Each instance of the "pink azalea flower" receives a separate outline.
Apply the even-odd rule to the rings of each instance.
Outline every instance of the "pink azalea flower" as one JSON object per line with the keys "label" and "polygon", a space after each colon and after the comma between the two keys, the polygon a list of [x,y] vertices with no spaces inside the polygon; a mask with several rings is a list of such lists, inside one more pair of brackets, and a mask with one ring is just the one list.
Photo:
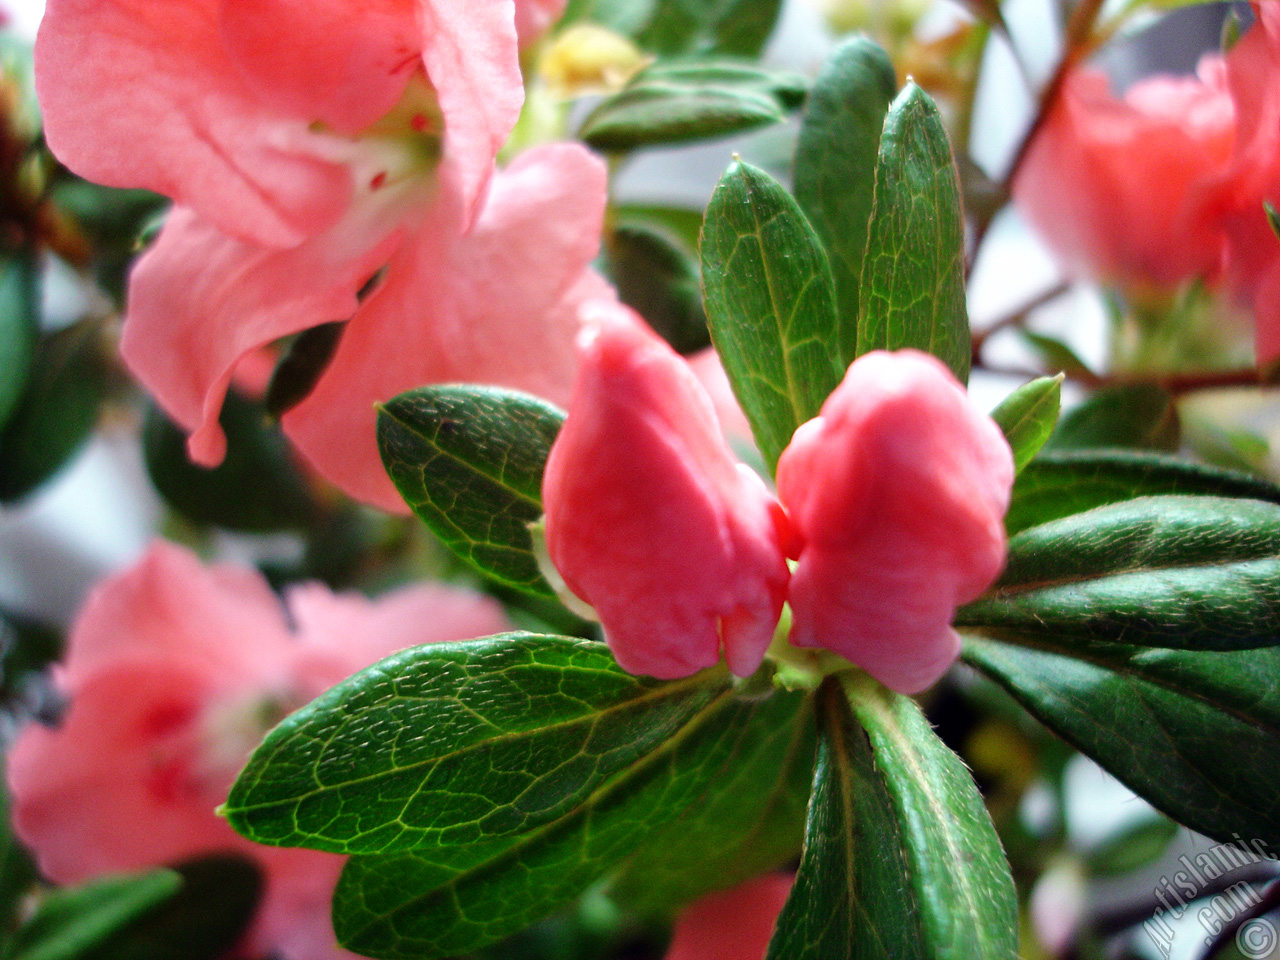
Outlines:
{"label": "pink azalea flower", "polygon": [[[268,342],[328,321],[351,319],[337,354],[313,395],[286,420],[286,429],[318,470],[357,497],[400,512],[406,509],[382,471],[375,444],[372,403],[414,386],[444,379],[495,383],[563,400],[572,377],[577,308],[584,299],[606,294],[587,267],[597,248],[605,198],[604,166],[578,145],[533,149],[495,176],[492,162],[519,114],[523,96],[516,39],[530,40],[558,15],[564,0],[374,0],[178,0],[160,5],[132,0],[51,0],[37,43],[37,77],[50,146],[70,168],[101,183],[154,189],[178,201],[161,235],[134,270],[122,348],[128,365],[176,420],[191,431],[191,456],[205,465],[220,461],[226,445],[216,419],[231,373],[242,355]],[[385,267],[382,283],[362,304],[357,293]]]}
{"label": "pink azalea flower", "polygon": [[276,952],[289,960],[319,960],[353,956],[337,948],[329,919],[329,900],[344,858],[314,851],[260,847],[242,838],[214,813],[242,764],[270,724],[355,671],[397,650],[413,645],[502,632],[509,627],[496,603],[471,592],[433,584],[406,588],[373,601],[352,595],[334,595],[318,583],[291,588],[282,605],[257,572],[225,565],[204,567],[184,549],[158,542],[136,566],[99,584],[78,618],[56,678],[72,705],[57,728],[26,726],[13,746],[8,766],[16,831],[37,857],[41,871],[54,882],[76,883],[110,872],[141,869],[218,851],[242,853],[262,866],[267,882],[263,902],[244,948],[253,956]]}
{"label": "pink azalea flower", "polygon": [[776,922],[792,886],[793,878],[785,874],[768,874],[727,890],[707,895],[687,907],[680,915],[665,960],[764,960]]}
{"label": "pink azalea flower", "polygon": [[1014,474],[1011,450],[996,424],[973,405],[964,389],[939,360],[916,350],[876,352],[858,358],[814,419],[800,426],[778,463],[778,491],[792,523],[796,559],[789,596],[793,617],[791,641],[801,647],[824,647],[857,664],[882,683],[903,693],[915,693],[934,683],[959,654],[959,639],[949,625],[957,607],[981,594],[1001,571],[1005,557],[1004,518]]}
{"label": "pink azalea flower", "polygon": [[1234,111],[1221,58],[1204,57],[1197,78],[1154,77],[1134,85],[1123,98],[1114,97],[1103,72],[1083,67],[1069,75],[1047,120],[1029,150],[1014,187],[1016,205],[1073,273],[1100,278],[1126,287],[1164,289],[1191,278],[1214,275],[1220,266],[1221,244],[1217,223],[1205,205],[1205,190],[1230,157],[1235,135]]}
{"label": "pink azalea flower", "polygon": [[779,507],[758,476],[736,461],[724,441],[711,402],[687,363],[621,306],[597,312],[581,341],[581,362],[566,421],[548,459],[543,485],[548,553],[571,591],[597,609],[612,651],[625,670],[665,678],[682,677],[719,662],[722,647],[732,672],[745,677],[759,666],[781,611],[788,575],[780,540],[783,528]]}

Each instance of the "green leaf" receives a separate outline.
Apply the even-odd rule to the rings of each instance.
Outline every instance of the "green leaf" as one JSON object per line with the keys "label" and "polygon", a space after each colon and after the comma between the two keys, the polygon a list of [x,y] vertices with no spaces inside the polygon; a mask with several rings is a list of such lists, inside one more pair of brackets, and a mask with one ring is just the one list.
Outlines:
{"label": "green leaf", "polygon": [[37,879],[37,872],[34,864],[14,834],[11,819],[11,799],[4,774],[4,758],[0,756],[0,955],[7,958],[12,956],[11,943],[17,928],[19,914],[26,894]]}
{"label": "green leaf", "polygon": [[680,354],[691,354],[710,346],[710,337],[702,302],[699,270],[693,257],[669,231],[642,221],[624,221],[606,236],[607,273],[617,289],[619,299],[634,309]]}
{"label": "green leaf", "polygon": [[186,452],[186,434],[153,405],[148,410],[142,434],[144,460],[152,483],[169,504],[191,521],[242,531],[263,532],[305,526],[319,511],[310,494],[307,480],[295,462],[294,454],[277,425],[270,420],[263,405],[233,390],[228,392],[218,419],[227,437],[227,453],[220,465],[207,469],[191,462]]}
{"label": "green leaf", "polygon": [[12,944],[11,960],[78,960],[89,955],[110,938],[176,894],[182,883],[180,875],[172,870],[157,870],[145,874],[111,876],[83,886],[53,891],[41,901],[34,914],[18,932]]}
{"label": "green leaf", "polygon": [[712,337],[738,399],[748,419],[766,463],[773,468],[796,428],[816,415],[827,396],[838,385],[843,371],[834,354],[838,325],[827,255],[797,204],[778,183],[758,168],[735,161],[721,178],[706,209],[701,246],[702,273]]}
{"label": "green leaf", "polygon": [[983,597],[959,610],[955,623],[988,631],[1009,631],[1193,650],[1236,650],[1280,644],[1280,506],[1252,500],[1186,496],[1144,497],[1106,506],[1025,530],[1010,540],[1008,564],[998,583]]}
{"label": "green leaf", "polygon": [[1177,410],[1172,395],[1157,385],[1129,385],[1104,389],[1064,415],[1045,448],[1055,451],[1073,449],[1126,448],[1171,451],[1178,449],[1180,430]]}
{"label": "green leaf", "polygon": [[1058,417],[1063,377],[1059,376],[1039,378],[1020,387],[1003,400],[991,414],[992,418],[1002,430],[1013,452],[1016,471],[1021,472],[1044,445],[1051,433]]}
{"label": "green leaf", "polygon": [[39,328],[39,312],[38,265],[31,251],[19,250],[8,255],[0,264],[0,430],[4,427],[17,404],[26,385],[37,347]]}
{"label": "green leaf", "polygon": [[97,421],[99,407],[107,388],[107,365],[99,343],[96,323],[88,321],[47,336],[39,345],[25,392],[0,435],[0,502],[11,503],[27,495],[61,469],[87,439]]}
{"label": "green leaf", "polygon": [[666,57],[715,54],[751,58],[758,55],[772,32],[781,10],[781,0],[655,0],[653,15],[645,29],[638,34],[637,41],[645,49]]}
{"label": "green leaf", "polygon": [[817,78],[806,105],[795,158],[795,197],[827,250],[835,283],[841,365],[845,367],[857,356],[857,325],[860,309],[860,284],[874,194],[875,174],[884,119],[897,87],[895,72],[886,53],[870,39],[855,37],[845,40],[828,59]]}
{"label": "green leaf", "polygon": [[1027,344],[1039,354],[1042,366],[1069,374],[1093,375],[1093,371],[1078,355],[1075,350],[1061,339],[1019,327],[1016,332]]}
{"label": "green leaf", "polygon": [[659,63],[640,72],[622,90],[600,103],[585,119],[577,135],[591,147],[601,151],[624,151],[649,146],[673,144],[734,134],[781,122],[803,102],[808,86],[803,78],[793,74],[767,71],[744,65],[710,62],[676,63]]}
{"label": "green leaf", "polygon": [[849,678],[843,688],[831,680],[819,691],[819,715],[822,732],[802,859],[793,890],[782,912],[767,957],[778,960],[1013,960],[1017,946],[1017,900],[1009,868],[977,788],[961,760],[939,741],[914,703],[863,677]]}
{"label": "green leaf", "polygon": [[541,517],[541,482],[546,460],[565,414],[536,397],[495,388],[468,386],[439,386],[410,391],[391,399],[378,412],[378,438],[383,461],[390,477],[411,508],[443,542],[482,573],[529,594],[555,597],[539,571],[527,525]]}
{"label": "green leaf", "polygon": [[1093,876],[1104,877],[1127,873],[1148,865],[1163,855],[1177,835],[1179,826],[1175,820],[1159,815],[1154,815],[1107,838],[1096,847],[1087,851],[1084,858],[1087,869]]}
{"label": "green leaf", "polygon": [[646,838],[638,853],[611,886],[610,897],[636,911],[652,913],[682,905],[713,890],[725,889],[793,861],[800,849],[814,761],[814,724],[810,709],[802,709],[771,731],[763,731],[753,749],[744,752],[699,805],[690,809],[681,818]]}
{"label": "green leaf", "polygon": [[964,268],[964,234],[957,172],[943,123],[930,96],[910,81],[895,99],[887,115],[880,143],[873,208],[861,276],[857,347],[858,355],[877,349],[916,348],[935,355],[948,365],[962,383],[967,380],[971,358],[971,342],[965,299]]}
{"label": "green leaf", "polygon": [[612,777],[561,818],[530,833],[472,845],[464,845],[379,857],[354,857],[348,862],[334,895],[334,923],[340,942],[359,953],[389,960],[426,960],[468,953],[523,928],[563,906],[606,873],[620,865],[657,830],[697,809],[758,743],[789,724],[804,700],[797,694],[776,694],[766,699],[738,699],[727,686],[704,709],[647,756]]}
{"label": "green leaf", "polygon": [[1104,505],[1144,496],[1178,494],[1250,498],[1280,503],[1280,487],[1244,473],[1200,465],[1160,454],[1116,451],[1066,452],[1042,452],[1020,474],[1014,484],[1011,506],[1005,521],[1010,534]]}
{"label": "green leaf", "polygon": [[1280,791],[1275,790],[1275,773],[1280,763],[1280,648],[1204,654],[1037,636],[1015,638],[1018,645],[966,635],[964,659],[1003,686],[1036,717],[1158,809],[1191,828],[1224,842],[1241,837],[1280,845]]}
{"label": "green leaf", "polygon": [[223,812],[235,829],[257,842],[354,854],[377,854],[416,849],[472,845],[533,829],[572,810],[605,779],[655,750],[710,702],[721,684],[706,674],[668,684],[622,672],[605,644],[573,638],[512,633],[466,642],[433,644],[400,652],[351,677],[281,723],[256,750],[233,787]]}
{"label": "green leaf", "polygon": [[302,331],[292,339],[282,354],[273,371],[264,400],[265,409],[272,417],[279,418],[307,397],[317,384],[336,352],[346,327],[345,321],[333,321]]}

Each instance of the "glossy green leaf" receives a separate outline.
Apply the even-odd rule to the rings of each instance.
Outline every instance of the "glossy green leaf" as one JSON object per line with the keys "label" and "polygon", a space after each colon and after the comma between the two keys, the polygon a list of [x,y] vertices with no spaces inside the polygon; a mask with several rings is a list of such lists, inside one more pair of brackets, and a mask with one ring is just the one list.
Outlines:
{"label": "glossy green leaf", "polygon": [[95,323],[84,322],[44,338],[38,347],[28,382],[18,405],[0,434],[0,502],[12,502],[26,496],[61,469],[88,438],[97,420],[100,405],[107,388],[108,367]]}
{"label": "glossy green leaf", "polygon": [[751,58],[758,55],[774,28],[782,6],[781,0],[654,0],[652,17],[637,37],[639,44],[645,49],[666,57],[715,54]]}
{"label": "glossy green leaf", "polygon": [[813,769],[815,744],[813,714],[805,708],[771,731],[762,731],[757,746],[743,755],[715,786],[704,802],[687,810],[681,818],[646,838],[637,854],[611,886],[610,897],[634,910],[650,913],[681,906],[710,891],[726,888],[787,864],[799,854]]}
{"label": "glossy green leaf", "polygon": [[948,365],[962,382],[967,380],[971,358],[971,344],[965,297],[964,262],[964,234],[957,172],[944,126],[931,97],[910,81],[895,99],[887,115],[880,143],[873,207],[861,277],[857,346],[858,355],[877,349],[916,348],[935,355]]}
{"label": "glossy green leaf", "polygon": [[781,122],[803,102],[808,87],[802,77],[730,63],[700,62],[685,63],[660,63],[637,74],[622,90],[600,103],[584,120],[577,136],[593,148],[602,151],[624,151],[649,146],[673,144],[734,134]]}
{"label": "glossy green leaf", "polygon": [[1224,842],[1240,837],[1280,845],[1280,793],[1274,786],[1280,759],[1280,648],[1220,653],[1195,653],[1038,636],[1017,638],[1017,645],[971,636],[965,638],[965,660],[1003,686],[1036,717],[1156,807],[1186,826]]}
{"label": "glossy green leaf", "polygon": [[318,509],[311,496],[308,483],[279,427],[270,421],[263,405],[233,390],[227,394],[218,420],[227,437],[227,451],[222,463],[210,469],[191,463],[186,450],[186,433],[153,405],[147,412],[142,437],[144,458],[152,483],[169,504],[191,521],[242,531],[263,532],[303,526],[317,515]]}
{"label": "glossy green leaf", "polygon": [[822,732],[801,866],[769,948],[768,960],[1010,960],[1017,949],[1017,900],[1009,868],[977,788],[962,761],[939,741],[914,703],[865,678],[847,679],[843,689],[832,680],[818,694]]}
{"label": "glossy green leaf", "polygon": [[1021,472],[1044,445],[1054,428],[1060,407],[1062,376],[1038,378],[1020,387],[1003,400],[992,413],[992,418],[1002,430],[1012,449],[1016,471]]}
{"label": "glossy green leaf", "polygon": [[409,391],[388,401],[378,412],[378,440],[385,468],[406,502],[437,536],[477,569],[500,582],[534,595],[555,596],[539,571],[527,525],[541,517],[541,481],[547,456],[565,416],[558,409],[532,396],[494,388],[470,386],[438,386]]}
{"label": "glossy green leaf", "polygon": [[606,271],[618,292],[619,299],[634,309],[680,354],[691,354],[710,346],[710,336],[702,301],[700,275],[695,258],[669,231],[642,221],[624,220],[605,237]]}
{"label": "glossy green leaf", "polygon": [[1246,474],[1201,465],[1159,454],[1121,451],[1043,452],[1018,475],[1005,524],[1010,534],[1104,505],[1143,496],[1185,494],[1250,498],[1280,503],[1280,486]]}
{"label": "glossy green leaf", "polygon": [[896,75],[886,53],[871,40],[860,36],[846,39],[828,59],[817,78],[806,104],[795,157],[795,197],[827,250],[835,283],[842,367],[847,365],[857,356],[857,323],[860,310],[860,283],[873,200],[875,173],[884,118],[897,89]]}
{"label": "glossy green leaf", "polygon": [[1178,449],[1180,432],[1177,410],[1172,395],[1156,385],[1132,385],[1101,390],[1087,400],[1064,415],[1045,448],[1054,450],[1114,448],[1172,451]]}
{"label": "glossy green leaf", "polygon": [[701,246],[702,269],[710,331],[730,381],[748,419],[767,464],[772,468],[798,426],[815,416],[843,374],[833,348],[838,329],[833,286],[826,253],[797,204],[778,183],[758,168],[735,161],[720,179],[706,211]]}
{"label": "glossy green leaf", "polygon": [[985,630],[1023,632],[1192,650],[1236,650],[1280,644],[1280,506],[1262,501],[1188,496],[1146,497],[1102,507],[1020,532],[1009,541],[1009,560],[999,581],[985,596],[958,611],[955,623]]}
{"label": "glossy green leaf", "polygon": [[35,912],[17,933],[11,945],[11,960],[78,960],[89,955],[122,930],[175,895],[183,884],[179,874],[170,870],[158,870],[147,873],[106,877],[86,885],[53,891],[41,901]]}
{"label": "glossy green leaf", "polygon": [[27,251],[17,251],[0,260],[0,430],[4,426],[17,404],[26,385],[38,342],[39,320],[38,264],[34,255]]}
{"label": "glossy green leaf", "polygon": [[472,844],[534,829],[570,811],[611,775],[649,754],[711,702],[721,683],[707,674],[668,684],[623,672],[604,643],[535,634],[505,634],[479,640],[427,645],[398,653],[351,677],[281,723],[256,750],[233,787],[222,812],[239,832],[258,842],[362,855]]}
{"label": "glossy green leaf", "polygon": [[725,686],[714,700],[657,749],[607,781],[559,819],[527,834],[487,842],[380,857],[352,857],[335,890],[334,921],[340,942],[361,954],[389,960],[427,960],[468,953],[521,929],[561,907],[625,860],[654,832],[696,810],[761,742],[789,724],[804,700],[799,695],[776,694],[766,699],[739,699]]}

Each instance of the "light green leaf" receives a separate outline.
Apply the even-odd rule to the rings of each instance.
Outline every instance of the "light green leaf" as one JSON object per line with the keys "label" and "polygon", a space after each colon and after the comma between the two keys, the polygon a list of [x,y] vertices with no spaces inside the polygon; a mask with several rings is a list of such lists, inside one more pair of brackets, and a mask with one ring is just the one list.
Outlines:
{"label": "light green leaf", "polygon": [[804,850],[796,880],[769,947],[768,960],[1010,960],[1017,948],[1017,900],[1009,868],[979,793],[962,761],[938,740],[914,702],[890,692],[864,677],[846,679],[843,690],[832,680],[820,691],[818,709],[822,731]]}
{"label": "light green leaf", "polygon": [[376,854],[473,844],[533,829],[572,810],[606,778],[649,754],[713,700],[724,679],[706,673],[668,684],[622,672],[605,644],[573,638],[512,633],[473,641],[427,645],[398,653],[353,676],[281,723],[254,753],[235,784],[222,811],[236,829],[257,842],[354,854]]}
{"label": "light green leaf", "polygon": [[657,749],[604,783],[564,816],[527,834],[474,844],[379,857],[354,857],[348,863],[334,896],[334,925],[341,943],[359,953],[388,960],[428,960],[465,954],[512,934],[564,905],[608,872],[623,863],[656,831],[698,809],[760,744],[788,726],[804,701],[798,695],[776,694],[766,699],[739,699],[726,687],[716,698]]}
{"label": "light green leaf", "polygon": [[1280,505],[1252,500],[1186,496],[1143,497],[1098,508],[1026,530],[1009,540],[1009,563],[997,584],[983,597],[958,611],[955,623],[988,631],[1009,631],[1193,650],[1236,650],[1280,644]]}
{"label": "light green leaf", "polygon": [[1205,466],[1154,453],[1111,451],[1067,452],[1043,452],[1022,471],[1015,482],[1010,510],[1005,521],[1010,534],[1097,507],[1143,496],[1181,494],[1250,498],[1280,503],[1280,487],[1244,473]]}
{"label": "light green leaf", "polygon": [[1008,643],[966,635],[964,659],[1000,684],[1040,720],[1157,808],[1190,828],[1225,842],[1241,837],[1275,846],[1280,843],[1280,793],[1274,786],[1280,760],[1280,647],[1212,654],[1146,648],[1040,636],[1010,637]]}
{"label": "light green leaf", "polygon": [[861,278],[857,347],[858,355],[877,349],[915,348],[933,354],[946,363],[963,383],[967,380],[971,358],[971,342],[965,299],[964,266],[964,234],[957,172],[945,130],[933,100],[916,85],[909,82],[894,100],[886,118],[880,144],[873,208]]}
{"label": "light green leaf", "polygon": [[547,456],[565,416],[560,410],[530,395],[494,388],[458,385],[426,387],[399,395],[386,403],[378,412],[378,441],[386,471],[408,504],[438,537],[478,570],[500,582],[537,596],[555,596],[539,572],[527,526],[541,517],[541,482]]}
{"label": "light green leaf", "polygon": [[832,281],[825,252],[797,204],[778,183],[758,168],[735,161],[722,177],[713,194],[704,221],[701,248],[702,273],[711,333],[730,381],[748,419],[766,463],[772,469],[797,426],[814,417],[843,374],[834,351],[838,329]]}
{"label": "light green leaf", "polygon": [[1002,430],[1013,452],[1016,471],[1021,472],[1046,442],[1055,425],[1060,407],[1061,385],[1064,377],[1060,376],[1040,378],[1020,387],[1003,400],[991,414],[992,418]]}
{"label": "light green leaf", "polygon": [[875,174],[884,119],[897,87],[895,72],[884,50],[863,36],[846,39],[829,58],[817,78],[806,105],[795,158],[795,197],[828,252],[836,291],[841,367],[845,367],[857,356],[857,323],[860,310],[860,284],[874,194]]}
{"label": "light green leaf", "polygon": [[680,143],[734,134],[781,122],[804,101],[807,88],[805,80],[797,75],[764,71],[750,66],[710,62],[655,64],[635,76],[624,89],[600,103],[585,119],[577,135],[591,147],[601,151],[625,151],[642,147]]}

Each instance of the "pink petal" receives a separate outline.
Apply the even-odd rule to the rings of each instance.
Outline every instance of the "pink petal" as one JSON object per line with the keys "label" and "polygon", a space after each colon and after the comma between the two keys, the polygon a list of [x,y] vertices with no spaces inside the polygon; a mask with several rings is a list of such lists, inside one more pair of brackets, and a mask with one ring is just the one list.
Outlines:
{"label": "pink petal", "polygon": [[189,442],[192,458],[209,466],[221,461],[226,444],[217,419],[232,372],[243,355],[275,339],[329,321],[346,319],[358,309],[357,292],[396,246],[395,224],[405,211],[375,195],[352,207],[332,229],[292,249],[280,250],[249,244],[225,235],[186,208],[174,209],[156,243],[140,258],[131,276],[122,353],[132,372],[182,426],[196,431]]}
{"label": "pink petal", "polygon": [[621,305],[610,313],[593,318],[598,327],[583,338],[581,363],[568,418],[550,454],[543,483],[548,551],[568,588],[598,611],[610,646],[624,670],[665,678],[682,677],[717,663],[722,642],[731,670],[747,676],[759,666],[778,619],[788,574],[780,542],[777,505],[758,477],[736,462],[723,439],[710,401],[686,363]]}
{"label": "pink petal", "polygon": [[422,54],[428,77],[435,88],[445,120],[445,158],[440,175],[450,178],[470,215],[475,210],[492,163],[518,119],[523,102],[524,90],[519,64],[513,0],[416,0],[422,31]]}
{"label": "pink petal", "polygon": [[334,223],[351,193],[345,169],[328,159],[330,144],[307,129],[310,118],[289,115],[262,101],[243,79],[220,39],[217,0],[50,0],[36,43],[36,79],[49,146],[64,163],[86,178],[111,186],[145,187],[193,207],[228,234],[267,245],[290,246]]}
{"label": "pink petal", "polygon": [[763,960],[778,917],[791,889],[793,877],[782,874],[768,874],[725,891],[707,895],[686,908],[679,917],[665,960]]}
{"label": "pink petal", "polygon": [[235,63],[260,98],[287,115],[319,120],[343,132],[355,133],[378,119],[397,102],[411,73],[420,65],[419,37],[414,0],[257,0],[219,0],[221,34]]}
{"label": "pink petal", "polygon": [[486,383],[523,390],[562,404],[567,398],[576,362],[573,349],[581,303],[612,294],[587,268],[597,251],[605,198],[605,175],[602,163],[577,145],[551,145],[527,152],[494,177],[479,216],[470,232],[464,232],[461,209],[444,197],[424,217],[420,230],[393,259],[381,287],[366,300],[346,331],[335,358],[311,396],[283,418],[286,432],[314,467],[350,495],[394,512],[405,512],[405,505],[384,472],[376,445],[374,404],[424,384],[454,382]]}
{"label": "pink petal", "polygon": [[789,597],[794,617],[791,641],[800,646],[823,646],[854,662],[884,684],[905,693],[917,692],[936,681],[958,654],[958,640],[949,625],[957,606],[977,597],[997,577],[1005,558],[1004,514],[1008,505],[1014,470],[1010,449],[996,425],[972,404],[963,388],[939,361],[918,351],[873,352],[857,359],[816,418],[799,428],[778,464],[778,491],[798,535],[799,549]]}
{"label": "pink petal", "polygon": [[546,31],[562,14],[567,0],[516,0],[515,9],[515,22],[520,45],[527,46],[541,37]]}
{"label": "pink petal", "polygon": [[422,644],[463,640],[506,632],[513,628],[500,605],[494,599],[469,589],[433,583],[421,583],[394,591],[373,600],[354,594],[333,594],[319,583],[291,587],[287,603],[296,623],[299,640],[294,652],[294,673],[305,695],[312,698],[357,671],[397,651]]}
{"label": "pink petal", "polygon": [[1205,193],[1229,159],[1234,139],[1234,114],[1220,62],[1208,57],[1201,67],[1201,78],[1153,77],[1137,85],[1121,100],[1111,95],[1106,77],[1097,70],[1082,67],[1068,77],[1049,119],[1036,138],[1017,179],[1014,194],[1019,208],[1071,271],[1136,288],[1164,288],[1193,277],[1213,276],[1221,264],[1222,238]]}

